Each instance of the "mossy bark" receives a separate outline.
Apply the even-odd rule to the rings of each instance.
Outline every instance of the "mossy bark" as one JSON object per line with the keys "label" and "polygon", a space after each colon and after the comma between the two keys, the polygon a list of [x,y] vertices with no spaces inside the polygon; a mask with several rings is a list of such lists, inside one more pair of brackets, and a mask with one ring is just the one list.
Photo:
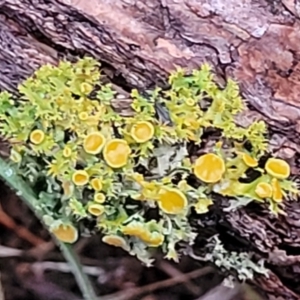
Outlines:
{"label": "mossy bark", "polygon": [[[270,149],[273,154],[288,160],[292,167],[293,175],[299,176],[300,90],[299,72],[300,68],[300,9],[296,2],[287,0],[261,1],[233,0],[208,1],[204,0],[92,0],[0,0],[0,88],[15,92],[18,83],[31,74],[41,65],[46,63],[55,64],[62,58],[72,59],[89,53],[103,63],[104,71],[111,81],[125,90],[134,87],[141,89],[150,88],[156,85],[164,85],[167,74],[177,66],[182,66],[189,71],[200,66],[205,60],[213,65],[218,83],[222,86],[226,83],[226,77],[232,77],[239,82],[243,96],[249,104],[249,108],[237,121],[242,125],[246,125],[257,119],[263,119],[269,124],[270,134]],[[230,243],[235,243],[238,239],[248,249],[266,258],[272,275],[269,279],[260,277],[254,282],[272,299],[300,299],[300,203],[286,203],[287,216],[273,217],[265,210],[250,207],[233,212],[218,210],[216,230],[220,230],[226,242],[226,236],[231,236]],[[121,100],[116,104],[124,112],[128,105],[128,101]],[[226,206],[226,200],[220,199],[220,207]],[[119,99],[128,97],[125,92]]]}

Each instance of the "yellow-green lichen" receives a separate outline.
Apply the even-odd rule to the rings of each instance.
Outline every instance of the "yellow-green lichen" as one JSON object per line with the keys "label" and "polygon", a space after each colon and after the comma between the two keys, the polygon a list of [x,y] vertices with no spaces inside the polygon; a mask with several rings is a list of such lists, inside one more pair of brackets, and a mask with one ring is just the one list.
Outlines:
{"label": "yellow-green lichen", "polygon": [[[266,124],[260,120],[245,128],[237,125],[234,118],[245,108],[237,84],[229,79],[225,88],[221,89],[215,83],[209,65],[205,64],[188,76],[181,68],[169,75],[170,88],[164,90],[157,88],[143,96],[135,89],[131,92],[133,115],[123,115],[116,112],[111,105],[116,93],[109,84],[101,83],[99,64],[91,58],[83,58],[76,63],[62,62],[57,67],[45,65],[19,87],[21,99],[15,99],[7,92],[0,93],[0,134],[12,142],[11,161],[16,164],[21,175],[40,195],[40,208],[48,222],[52,232],[63,241],[74,242],[83,225],[90,221],[104,234],[103,242],[123,248],[147,263],[152,263],[149,248],[160,247],[168,259],[178,260],[176,244],[181,241],[192,242],[195,237],[188,220],[191,211],[205,215],[213,205],[215,193],[238,200],[246,197],[262,203],[268,203],[272,213],[284,212],[280,208],[285,197],[298,195],[297,185],[289,179],[290,169],[287,163],[276,158],[270,158],[263,166],[261,158],[267,154]],[[250,168],[260,175],[255,178],[248,178],[247,172]],[[150,221],[147,212],[155,208],[158,214]],[[207,130],[217,133],[207,145]],[[77,228],[74,224],[79,224],[83,220],[83,224]]]}

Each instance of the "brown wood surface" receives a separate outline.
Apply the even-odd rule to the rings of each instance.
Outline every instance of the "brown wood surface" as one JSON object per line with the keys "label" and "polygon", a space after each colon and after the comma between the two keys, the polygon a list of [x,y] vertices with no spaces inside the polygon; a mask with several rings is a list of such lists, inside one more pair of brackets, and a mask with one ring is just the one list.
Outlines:
{"label": "brown wood surface", "polygon": [[[300,131],[300,2],[296,0],[116,0],[0,0],[0,88],[15,92],[17,84],[29,75],[41,65],[47,63],[56,64],[62,58],[72,59],[85,54],[91,55],[104,63],[105,71],[112,81],[124,88],[136,87],[142,89],[149,88],[157,84],[163,85],[168,73],[177,66],[182,66],[189,71],[200,66],[204,61],[213,64],[218,84],[224,85],[227,77],[232,77],[239,82],[243,96],[248,101],[249,109],[237,121],[243,125],[255,119],[264,119],[270,126],[270,150],[276,155],[288,160],[291,164],[294,175],[299,177]],[[223,212],[220,217],[228,233],[243,240],[246,245],[259,256],[266,257],[271,274],[269,279],[261,277],[256,279],[256,284],[267,293],[269,299],[300,299],[300,203],[287,203],[285,209],[288,215],[277,218],[270,216],[267,211],[245,208],[232,212]],[[226,201],[221,201],[221,205],[226,206]]]}

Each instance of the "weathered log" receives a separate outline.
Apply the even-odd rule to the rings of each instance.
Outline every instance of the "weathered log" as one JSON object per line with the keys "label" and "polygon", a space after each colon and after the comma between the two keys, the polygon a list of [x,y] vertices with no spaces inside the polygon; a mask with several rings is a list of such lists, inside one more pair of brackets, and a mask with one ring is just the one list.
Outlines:
{"label": "weathered log", "polygon": [[[125,89],[129,87],[148,88],[156,84],[163,85],[167,74],[177,66],[181,66],[190,71],[206,61],[213,65],[218,83],[223,87],[227,77],[232,77],[239,82],[243,96],[249,104],[249,109],[236,121],[246,125],[254,119],[264,119],[270,126],[270,150],[275,154],[289,160],[292,166],[293,174],[299,176],[300,103],[298,99],[300,92],[299,73],[300,67],[300,11],[298,1],[282,0],[259,2],[243,0],[210,1],[200,0],[105,0],[84,1],[79,0],[0,0],[0,88],[15,91],[17,84],[44,63],[56,64],[61,57],[70,58],[88,53],[107,65],[107,73],[115,83],[119,83],[121,77]],[[240,209],[234,212],[222,212],[218,219],[224,229],[230,234],[240,238],[260,257],[266,257],[271,273],[270,279],[258,278],[256,282],[268,295],[269,299],[300,299],[300,204],[287,202],[285,209],[288,215],[275,218],[261,208],[259,212],[250,207]],[[226,200],[221,200],[221,206],[227,206]]]}

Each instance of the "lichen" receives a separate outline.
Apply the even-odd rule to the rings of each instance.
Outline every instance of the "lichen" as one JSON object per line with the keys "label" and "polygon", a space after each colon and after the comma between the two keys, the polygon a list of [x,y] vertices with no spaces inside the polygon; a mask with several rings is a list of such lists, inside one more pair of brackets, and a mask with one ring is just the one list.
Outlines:
{"label": "lichen", "polygon": [[[133,115],[123,115],[116,112],[111,105],[116,93],[109,84],[102,83],[98,63],[90,58],[84,58],[75,63],[62,62],[57,66],[44,65],[19,86],[20,99],[16,99],[6,91],[0,94],[0,134],[12,143],[10,158],[22,177],[39,195],[39,209],[43,214],[51,231],[61,240],[75,242],[82,231],[86,232],[96,223],[93,233],[98,230],[104,235],[103,242],[122,248],[149,265],[152,261],[150,248],[160,248],[167,258],[178,261],[179,257],[175,247],[180,242],[193,243],[196,235],[189,221],[191,213],[206,214],[213,207],[216,194],[228,197],[239,203],[259,202],[268,204],[273,214],[284,213],[284,200],[297,197],[299,193],[296,183],[289,179],[290,169],[287,163],[271,156],[267,151],[266,123],[257,120],[247,128],[236,125],[235,118],[245,107],[236,82],[230,79],[224,88],[220,89],[215,82],[208,63],[188,76],[182,68],[170,73],[168,89],[157,88],[142,95],[136,89],[131,92]],[[248,178],[249,169],[260,175],[255,178]],[[207,146],[208,132],[215,133]],[[266,157],[271,157],[264,163]]]}
{"label": "lichen", "polygon": [[213,236],[208,242],[205,247],[206,253],[202,255],[196,255],[192,249],[189,249],[189,255],[196,260],[213,262],[219,269],[225,273],[229,273],[228,272],[236,277],[241,281],[252,280],[255,274],[260,274],[268,277],[269,273],[268,269],[264,265],[264,260],[262,259],[255,261],[250,253],[244,252],[230,251],[226,249],[220,240],[218,236]]}

